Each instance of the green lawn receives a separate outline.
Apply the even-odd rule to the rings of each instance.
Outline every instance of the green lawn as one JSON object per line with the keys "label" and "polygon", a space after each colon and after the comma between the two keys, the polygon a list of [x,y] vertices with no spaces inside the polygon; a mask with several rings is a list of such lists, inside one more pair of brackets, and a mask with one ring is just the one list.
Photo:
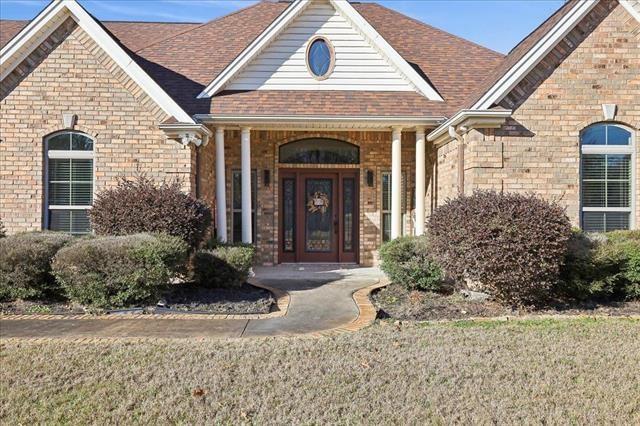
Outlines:
{"label": "green lawn", "polygon": [[0,424],[30,423],[205,423],[304,424],[349,423],[386,424],[463,423],[640,424],[640,321],[626,320],[531,321],[474,323],[464,322],[435,325],[396,325],[387,321],[358,333],[330,339],[283,339],[158,343],[3,343],[0,362]]}

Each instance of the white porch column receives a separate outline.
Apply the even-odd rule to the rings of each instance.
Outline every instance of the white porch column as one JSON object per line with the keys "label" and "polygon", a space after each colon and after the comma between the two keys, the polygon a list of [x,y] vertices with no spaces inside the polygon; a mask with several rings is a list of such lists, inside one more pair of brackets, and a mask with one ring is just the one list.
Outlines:
{"label": "white porch column", "polygon": [[225,157],[224,148],[224,128],[218,127],[215,134],[216,162],[216,213],[218,233],[218,240],[224,243],[228,242],[227,231],[226,197]]}
{"label": "white porch column", "polygon": [[242,243],[252,243],[252,204],[251,171],[251,159],[250,136],[250,127],[243,127],[241,131],[241,183],[242,201],[241,205],[242,211]]}
{"label": "white porch column", "polygon": [[415,230],[415,235],[419,236],[424,234],[425,230],[425,207],[426,185],[426,157],[425,134],[425,128],[416,128],[416,167],[415,171],[416,175],[415,192],[416,199],[415,206],[415,215],[416,219]]}
{"label": "white porch column", "polygon": [[401,210],[402,190],[401,150],[401,132],[402,128],[398,127],[394,127],[392,131],[392,157],[391,180],[391,239],[395,239],[402,235],[402,214]]}

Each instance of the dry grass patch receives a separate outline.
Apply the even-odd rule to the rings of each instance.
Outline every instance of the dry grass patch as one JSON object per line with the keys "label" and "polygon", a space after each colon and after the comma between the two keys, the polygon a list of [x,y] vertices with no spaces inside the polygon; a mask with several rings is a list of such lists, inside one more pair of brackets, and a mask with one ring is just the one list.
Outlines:
{"label": "dry grass patch", "polygon": [[0,423],[158,423],[289,424],[361,423],[401,424],[448,423],[571,423],[586,424],[619,423],[638,424],[640,420],[640,381],[637,368],[640,363],[640,321],[628,320],[576,320],[433,324],[396,326],[386,321],[359,333],[328,339],[282,339],[157,343],[112,343],[84,344],[64,342],[2,344],[0,388]]}

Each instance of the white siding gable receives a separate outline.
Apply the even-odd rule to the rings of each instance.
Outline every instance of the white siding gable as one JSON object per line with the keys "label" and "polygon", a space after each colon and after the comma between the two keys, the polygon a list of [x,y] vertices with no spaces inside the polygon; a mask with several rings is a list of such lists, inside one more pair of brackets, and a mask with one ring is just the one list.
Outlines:
{"label": "white siding gable", "polygon": [[[386,56],[379,50],[327,1],[316,1],[311,4],[280,33],[275,39],[234,78],[227,84],[224,90],[336,90],[419,91],[406,76],[392,64]],[[310,75],[306,63],[306,52],[308,41],[315,35],[325,36],[335,48],[335,67],[332,74],[325,80],[317,80]]]}

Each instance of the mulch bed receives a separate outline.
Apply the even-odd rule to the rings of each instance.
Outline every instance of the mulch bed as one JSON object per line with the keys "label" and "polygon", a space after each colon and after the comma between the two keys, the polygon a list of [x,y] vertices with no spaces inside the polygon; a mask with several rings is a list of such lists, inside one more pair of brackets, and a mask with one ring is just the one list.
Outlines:
{"label": "mulch bed", "polygon": [[453,320],[483,317],[546,315],[594,315],[617,316],[640,315],[640,301],[628,302],[614,302],[603,304],[593,302],[578,304],[564,304],[560,303],[540,309],[514,309],[490,300],[484,301],[470,301],[466,299],[458,292],[450,295],[416,291],[409,291],[399,285],[391,285],[372,294],[372,299],[377,309],[379,318],[388,318],[412,321]]}
{"label": "mulch bed", "polygon": [[[268,314],[275,302],[273,295],[268,291],[245,284],[239,288],[229,289],[220,288],[210,289],[200,287],[196,285],[183,283],[181,284],[173,284],[157,305],[134,307],[127,309],[110,311],[115,314],[126,312],[159,314],[166,313],[238,314]],[[63,315],[93,313],[100,314],[109,313],[109,310],[90,310],[67,301],[20,301],[0,302],[0,314],[58,314]]]}

